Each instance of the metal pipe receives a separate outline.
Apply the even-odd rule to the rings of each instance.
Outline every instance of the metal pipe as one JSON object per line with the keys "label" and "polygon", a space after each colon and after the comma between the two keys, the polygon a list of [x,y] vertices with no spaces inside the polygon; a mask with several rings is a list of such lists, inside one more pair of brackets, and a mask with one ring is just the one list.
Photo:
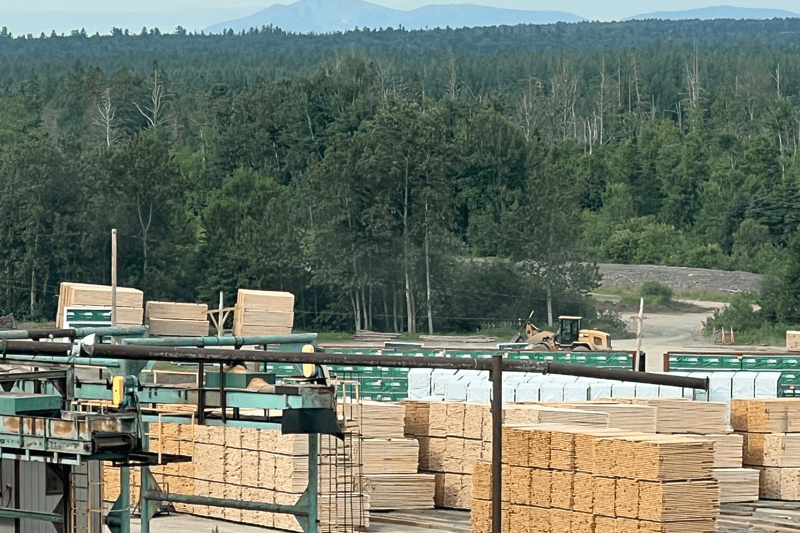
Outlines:
{"label": "metal pipe", "polygon": [[74,359],[64,355],[51,356],[41,355],[32,355],[10,354],[3,359],[7,361],[34,362],[38,363],[73,364],[87,366],[93,366],[113,368],[118,368],[120,365],[120,361],[116,359],[82,357]]}
{"label": "metal pipe", "polygon": [[308,487],[306,491],[309,496],[309,511],[308,522],[311,532],[316,533],[317,529],[318,499],[318,467],[319,443],[319,434],[315,433],[309,433],[308,437],[309,441],[308,476]]}
{"label": "metal pipe", "polygon": [[492,533],[502,533],[502,424],[503,420],[502,393],[503,384],[502,375],[503,364],[502,355],[494,354],[492,360],[492,403],[491,407],[492,421]]}
{"label": "metal pipe", "polygon": [[150,491],[149,483],[150,471],[148,466],[144,465],[141,469],[141,506],[140,515],[141,517],[140,522],[141,526],[140,533],[150,533],[150,508],[151,502],[147,495]]}
{"label": "metal pipe", "polygon": [[[492,370],[492,360],[433,357],[422,358],[395,356],[327,353],[322,352],[308,353],[254,350],[225,350],[209,348],[200,350],[189,348],[95,344],[81,347],[82,354],[89,356],[160,361],[213,362],[233,362],[242,361],[352,365],[416,368],[434,368]],[[663,385],[708,390],[708,378],[698,378],[575,365],[553,363],[545,361],[519,361],[503,360],[503,371],[557,374],[612,380]],[[25,341],[7,341],[15,348],[23,349]]]}
{"label": "metal pipe", "polygon": [[152,490],[148,490],[146,494],[147,499],[154,501],[163,501],[175,503],[181,503],[193,505],[204,505],[237,509],[258,511],[275,512],[287,514],[292,514],[296,516],[310,516],[310,509],[307,508],[259,502],[251,502],[234,499],[227,499],[169,493]]}
{"label": "metal pipe", "polygon": [[131,516],[130,501],[130,470],[127,466],[120,468],[120,495],[119,497],[121,501],[120,520],[120,533],[130,533],[130,520]]}
{"label": "metal pipe", "polygon": [[196,337],[168,337],[132,338],[123,340],[123,344],[134,345],[167,346],[184,347],[242,346],[272,344],[315,344],[317,340],[317,333],[307,333],[305,334],[271,335],[218,337],[214,336]]}
{"label": "metal pipe", "polygon": [[93,327],[50,329],[9,330],[0,331],[0,339],[31,339],[35,340],[44,339],[67,338],[73,339],[85,337],[92,334],[100,336],[140,336],[146,333],[149,329],[145,326],[130,326],[110,327],[105,326],[101,327]]}

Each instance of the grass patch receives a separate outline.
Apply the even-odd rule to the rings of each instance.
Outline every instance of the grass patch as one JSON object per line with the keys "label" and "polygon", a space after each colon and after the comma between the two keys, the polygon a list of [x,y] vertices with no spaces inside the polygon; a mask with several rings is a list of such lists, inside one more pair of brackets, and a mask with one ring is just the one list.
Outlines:
{"label": "grass patch", "polygon": [[[791,326],[784,324],[770,324],[764,323],[760,327],[738,331],[734,328],[735,344],[784,347],[786,343],[786,331],[789,330],[797,329],[797,326]],[[709,329],[707,328],[704,335],[709,339],[713,337],[713,328]]]}
{"label": "grass patch", "polygon": [[739,294],[753,294],[751,293],[742,293],[720,292],[711,291],[704,289],[700,289],[698,290],[686,291],[679,294],[678,298],[683,299],[713,302],[720,302],[729,303]]}

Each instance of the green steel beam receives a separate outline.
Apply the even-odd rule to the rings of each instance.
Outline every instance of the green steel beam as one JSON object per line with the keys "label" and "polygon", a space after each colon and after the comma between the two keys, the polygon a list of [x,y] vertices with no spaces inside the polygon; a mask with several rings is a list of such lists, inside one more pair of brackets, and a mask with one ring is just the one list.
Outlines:
{"label": "green steel beam", "polygon": [[0,508],[0,517],[4,518],[23,519],[50,522],[56,524],[64,524],[64,517],[61,515],[42,512],[5,508]]}
{"label": "green steel beam", "polygon": [[[206,418],[203,425],[208,426],[221,426],[275,430],[280,430],[283,425],[279,422],[268,422],[252,420],[240,420],[229,418],[223,423],[222,419],[210,418]],[[158,422],[180,424],[198,424],[197,417],[192,420],[191,416],[167,415],[142,415],[142,421],[147,422],[154,423]]]}
{"label": "green steel beam", "polygon": [[82,338],[92,334],[102,337],[115,336],[119,337],[138,336],[148,335],[149,330],[148,326],[108,327],[87,327],[64,329],[54,329],[8,330],[0,331],[0,339],[30,339],[53,338]]}
{"label": "green steel beam", "polygon": [[8,355],[0,360],[12,361],[29,362],[54,363],[59,364],[72,364],[90,366],[100,366],[112,368],[120,368],[120,361],[116,359],[88,357],[73,357],[69,356],[31,355],[24,355],[15,354]]}
{"label": "green steel beam", "polygon": [[309,344],[316,345],[317,339],[317,333],[307,333],[305,334],[270,335],[255,336],[211,337],[156,337],[123,339],[121,344],[160,346],[193,347],[240,346],[272,344],[289,344],[300,345]]}
{"label": "green steel beam", "polygon": [[[226,408],[244,408],[280,410],[290,408],[333,408],[334,402],[333,390],[327,387],[311,386],[295,387],[298,394],[277,394],[239,389],[225,389]],[[144,386],[136,392],[137,400],[143,404],[178,404],[197,405],[200,392],[197,388],[181,388]],[[113,392],[106,384],[81,382],[75,386],[75,397],[81,399],[110,400]],[[206,408],[217,408],[221,406],[219,389],[209,389],[204,391]]]}

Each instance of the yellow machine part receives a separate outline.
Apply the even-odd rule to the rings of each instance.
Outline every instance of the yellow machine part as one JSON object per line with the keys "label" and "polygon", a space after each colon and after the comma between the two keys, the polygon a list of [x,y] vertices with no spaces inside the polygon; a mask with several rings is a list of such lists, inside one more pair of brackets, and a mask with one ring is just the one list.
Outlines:
{"label": "yellow machine part", "polygon": [[608,333],[597,330],[589,330],[581,329],[579,332],[579,340],[588,344],[593,348],[591,349],[599,350],[610,349],[610,336]]}
{"label": "yellow machine part", "polygon": [[123,404],[125,396],[125,376],[115,376],[112,381],[112,404],[119,406]]}

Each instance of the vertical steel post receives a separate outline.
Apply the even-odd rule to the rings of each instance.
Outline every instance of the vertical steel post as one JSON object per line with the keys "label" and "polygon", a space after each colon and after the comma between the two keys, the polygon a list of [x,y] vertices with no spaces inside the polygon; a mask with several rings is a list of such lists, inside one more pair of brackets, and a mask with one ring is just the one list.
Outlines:
{"label": "vertical steel post", "polygon": [[492,404],[491,408],[492,416],[492,533],[501,533],[502,507],[502,428],[503,416],[502,393],[502,354],[494,354],[492,358]]}
{"label": "vertical steel post", "polygon": [[309,533],[318,533],[318,494],[319,490],[318,483],[318,466],[319,444],[319,434],[315,433],[309,433],[308,485],[309,503],[309,512],[308,521],[310,529]]}
{"label": "vertical steel post", "polygon": [[150,489],[149,483],[150,471],[148,466],[141,466],[141,497],[140,515],[141,533],[150,533],[150,500],[146,498],[146,495]]}
{"label": "vertical steel post", "polygon": [[130,509],[130,470],[127,466],[120,469],[120,499],[122,504],[120,514],[120,533],[130,533],[131,510]]}
{"label": "vertical steel post", "polygon": [[112,228],[111,239],[112,239],[111,246],[112,247],[111,254],[111,326],[115,328],[117,321],[117,230]]}

